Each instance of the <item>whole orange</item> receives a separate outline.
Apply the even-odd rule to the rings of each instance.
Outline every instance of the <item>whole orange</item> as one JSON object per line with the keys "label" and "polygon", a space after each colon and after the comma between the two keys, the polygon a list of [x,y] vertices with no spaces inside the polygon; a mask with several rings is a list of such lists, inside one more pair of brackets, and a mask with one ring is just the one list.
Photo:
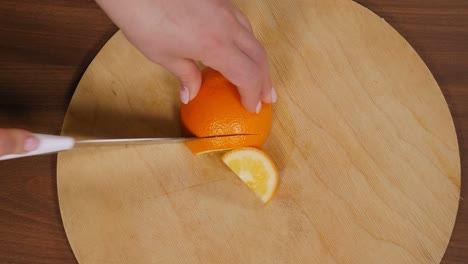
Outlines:
{"label": "whole orange", "polygon": [[[205,68],[202,72],[202,84],[198,94],[193,100],[181,107],[181,120],[186,130],[193,135],[199,137],[207,137],[229,135],[239,135],[236,137],[230,137],[210,139],[210,138],[191,141],[188,145],[192,152],[196,153],[245,147],[261,147],[267,139],[271,128],[272,118],[272,109],[270,104],[263,103],[261,111],[257,114],[248,112],[242,105],[237,87],[228,80],[219,72],[210,68]],[[240,135],[251,134],[256,136],[240,136]]]}

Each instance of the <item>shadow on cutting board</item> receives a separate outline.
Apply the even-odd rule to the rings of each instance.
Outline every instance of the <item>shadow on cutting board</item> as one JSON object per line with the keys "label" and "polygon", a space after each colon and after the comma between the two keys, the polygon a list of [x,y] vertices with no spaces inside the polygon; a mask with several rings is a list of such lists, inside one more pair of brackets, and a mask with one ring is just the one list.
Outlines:
{"label": "shadow on cutting board", "polygon": [[154,112],[125,112],[117,109],[90,107],[86,105],[75,106],[68,114],[64,122],[64,130],[61,134],[75,137],[79,139],[129,138],[158,137],[177,137],[182,135],[182,128],[179,116],[179,106],[174,105],[170,114],[165,113],[165,117],[162,113]]}

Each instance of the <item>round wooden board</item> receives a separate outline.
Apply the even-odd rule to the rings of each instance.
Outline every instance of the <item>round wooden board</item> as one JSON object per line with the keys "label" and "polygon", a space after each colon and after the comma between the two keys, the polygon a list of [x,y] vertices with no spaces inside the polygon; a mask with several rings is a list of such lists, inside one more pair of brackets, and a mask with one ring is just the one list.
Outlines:
{"label": "round wooden board", "polygon": [[[251,20],[259,38],[268,50],[274,83],[280,99],[274,107],[274,122],[271,135],[264,149],[278,163],[281,181],[276,197],[265,206],[221,162],[218,154],[194,157],[183,144],[76,149],[59,155],[57,168],[59,200],[65,229],[79,263],[409,263],[438,263],[445,252],[457,214],[460,186],[460,166],[457,140],[452,120],[442,93],[427,67],[403,38],[384,21],[368,10],[351,1],[313,0],[282,1],[278,0],[239,0],[235,2]],[[84,138],[166,136],[180,136],[178,82],[163,69],[147,61],[119,32],[108,42],[89,67],[76,90],[64,122],[63,134]]]}

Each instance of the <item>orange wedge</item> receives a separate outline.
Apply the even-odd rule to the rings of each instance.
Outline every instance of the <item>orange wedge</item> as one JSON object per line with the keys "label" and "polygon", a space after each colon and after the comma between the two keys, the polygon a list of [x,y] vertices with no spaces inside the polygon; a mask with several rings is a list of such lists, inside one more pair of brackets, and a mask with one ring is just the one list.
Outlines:
{"label": "orange wedge", "polygon": [[275,193],[277,188],[279,179],[278,174],[277,166],[267,154],[260,150],[255,148],[248,147],[239,149],[232,150],[224,154],[222,158],[223,162],[249,187],[262,202],[266,203],[271,200]]}

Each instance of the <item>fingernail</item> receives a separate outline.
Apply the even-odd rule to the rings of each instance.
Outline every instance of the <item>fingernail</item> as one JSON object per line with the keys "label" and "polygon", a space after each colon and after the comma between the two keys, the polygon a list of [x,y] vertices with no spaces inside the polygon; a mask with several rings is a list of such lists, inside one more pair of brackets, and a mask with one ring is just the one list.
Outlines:
{"label": "fingernail", "polygon": [[272,87],[271,93],[271,97],[272,103],[276,103],[277,99],[277,95],[276,91],[274,87]]}
{"label": "fingernail", "polygon": [[257,104],[256,108],[256,112],[257,114],[260,113],[260,112],[262,108],[262,102],[261,101]]}
{"label": "fingernail", "polygon": [[28,151],[27,152],[31,151],[36,150],[39,144],[39,140],[37,138],[33,137],[29,137],[25,139],[24,144],[24,151]]}
{"label": "fingernail", "polygon": [[180,98],[183,104],[188,104],[190,95],[189,93],[189,89],[185,86],[183,86],[180,91]]}

